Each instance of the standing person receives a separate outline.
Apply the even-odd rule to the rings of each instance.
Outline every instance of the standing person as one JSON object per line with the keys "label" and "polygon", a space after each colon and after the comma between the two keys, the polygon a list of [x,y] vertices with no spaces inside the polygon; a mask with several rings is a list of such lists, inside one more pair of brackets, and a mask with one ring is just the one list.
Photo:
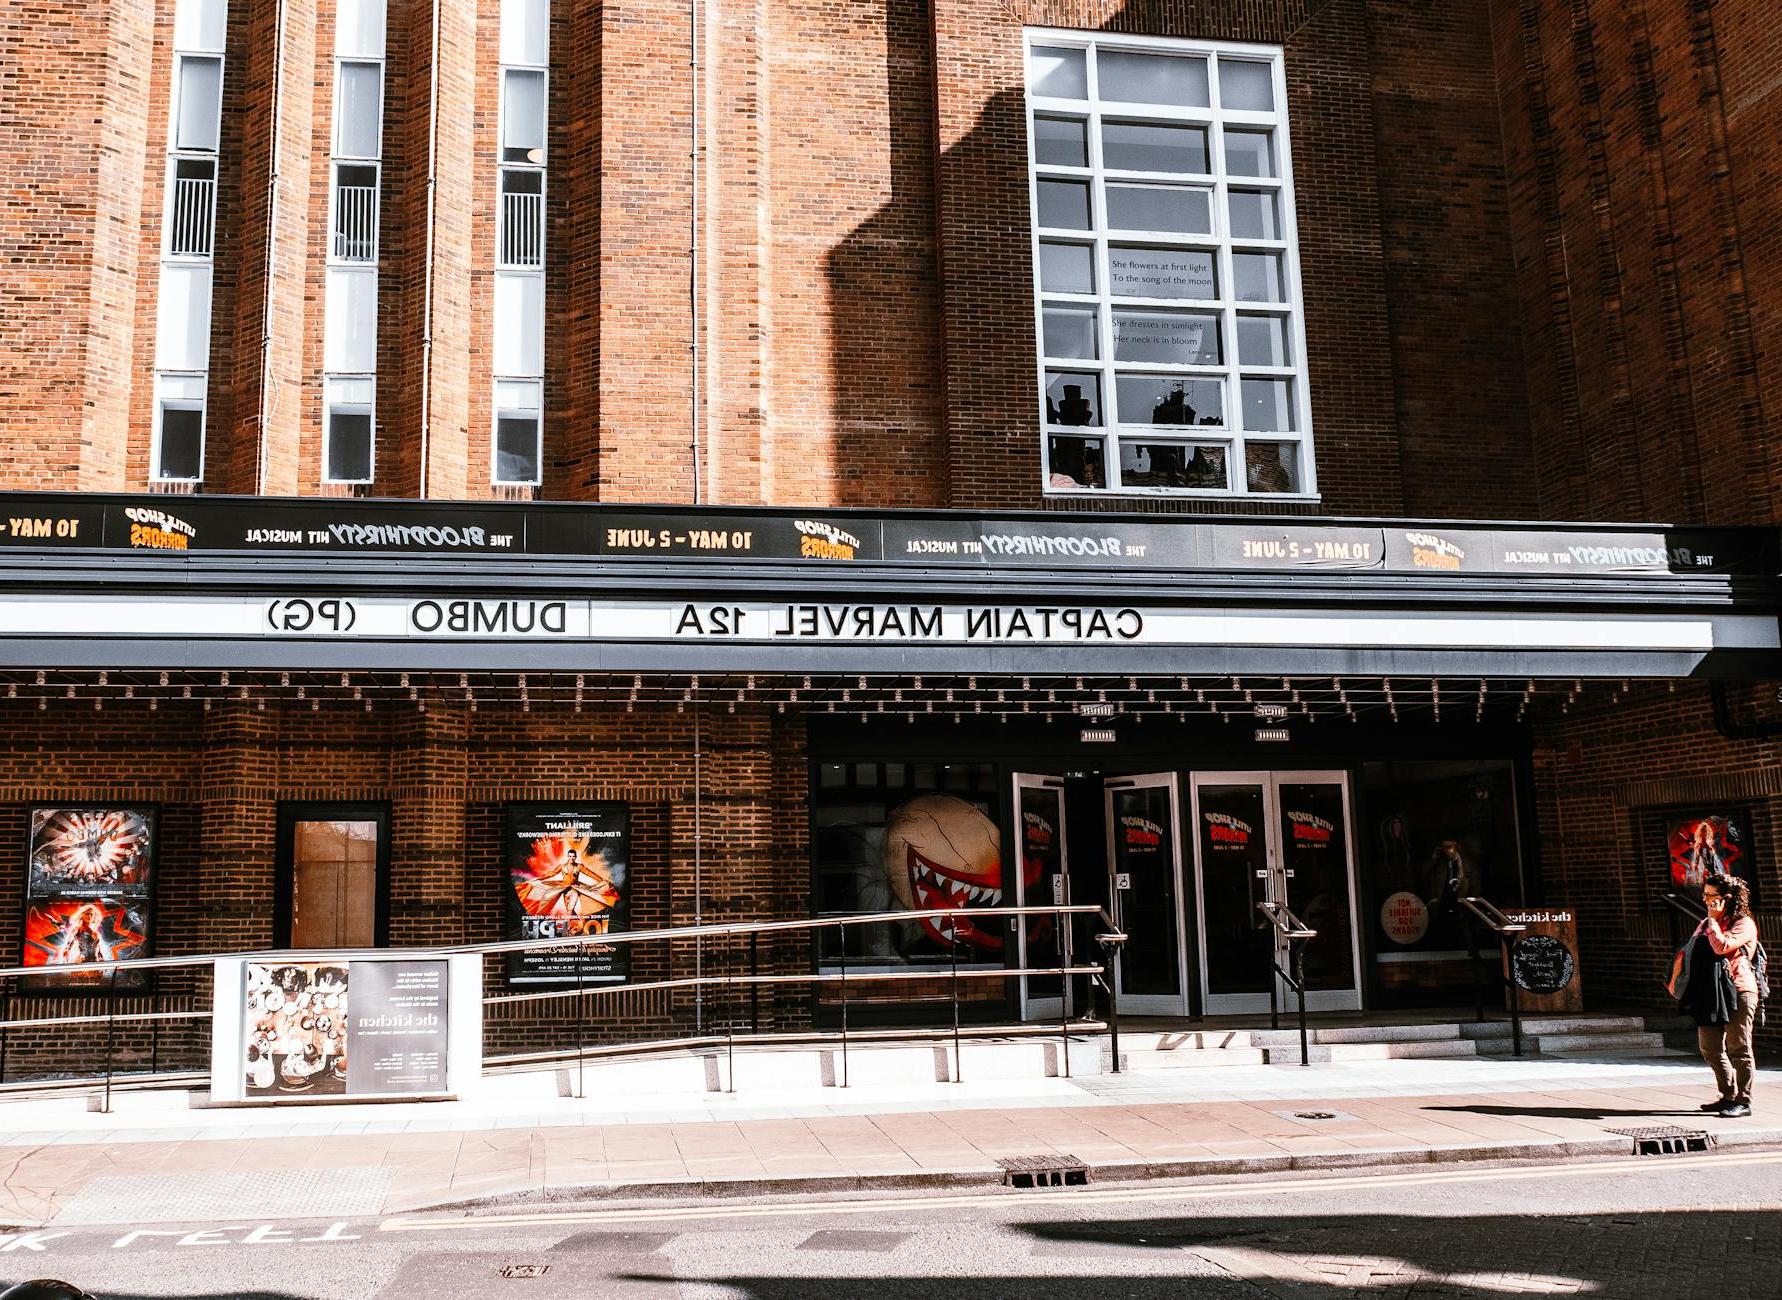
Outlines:
{"label": "standing person", "polygon": [[1708,915],[1694,933],[1695,954],[1685,1002],[1698,1023],[1698,1048],[1714,1074],[1721,1096],[1701,1108],[1728,1118],[1750,1116],[1755,1067],[1753,1034],[1758,1003],[1758,986],[1752,962],[1759,939],[1757,926],[1750,914],[1748,885],[1742,880],[1723,874],[1712,874],[1704,881],[1702,896]]}

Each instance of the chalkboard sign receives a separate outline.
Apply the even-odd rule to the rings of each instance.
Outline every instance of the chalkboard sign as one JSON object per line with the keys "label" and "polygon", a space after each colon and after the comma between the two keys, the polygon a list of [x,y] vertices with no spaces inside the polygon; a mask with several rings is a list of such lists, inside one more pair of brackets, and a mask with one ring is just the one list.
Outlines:
{"label": "chalkboard sign", "polygon": [[1575,976],[1575,961],[1569,949],[1559,940],[1549,935],[1526,935],[1516,947],[1513,962],[1513,976],[1520,989],[1538,995],[1555,994],[1567,987]]}
{"label": "chalkboard sign", "polygon": [[1506,921],[1524,927],[1511,967],[1506,973],[1518,987],[1520,1010],[1526,1014],[1579,1014],[1583,1010],[1577,940],[1577,914],[1573,908],[1524,908],[1505,911]]}

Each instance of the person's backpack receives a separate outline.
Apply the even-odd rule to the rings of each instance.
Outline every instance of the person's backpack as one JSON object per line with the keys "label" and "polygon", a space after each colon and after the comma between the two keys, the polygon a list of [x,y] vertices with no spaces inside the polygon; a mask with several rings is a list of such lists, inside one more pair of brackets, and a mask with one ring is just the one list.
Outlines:
{"label": "person's backpack", "polygon": [[1680,1004],[1683,1002],[1690,981],[1694,941],[1692,937],[1675,951],[1664,983],[1667,991],[1672,998]]}
{"label": "person's backpack", "polygon": [[1755,979],[1758,997],[1757,1019],[1759,1024],[1767,1024],[1765,1005],[1770,995],[1770,984],[1768,974],[1768,961],[1767,952],[1761,942],[1753,940],[1751,956],[1749,960]]}

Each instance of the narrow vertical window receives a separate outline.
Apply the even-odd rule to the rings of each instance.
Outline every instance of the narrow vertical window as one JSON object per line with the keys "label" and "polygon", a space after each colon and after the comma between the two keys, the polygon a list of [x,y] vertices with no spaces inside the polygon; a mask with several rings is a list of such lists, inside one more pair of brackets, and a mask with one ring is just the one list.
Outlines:
{"label": "narrow vertical window", "polygon": [[202,478],[211,327],[213,264],[216,241],[217,195],[227,13],[226,0],[178,0],[175,12],[161,246],[161,265],[156,318],[154,424],[149,477],[157,482],[194,483]]}
{"label": "narrow vertical window", "polygon": [[1027,104],[1038,359],[1036,379],[1046,491],[1312,496],[1316,491],[1304,361],[1298,260],[1280,52],[1277,48],[1032,31],[1027,44]]}
{"label": "narrow vertical window", "polygon": [[343,0],[337,9],[324,339],[322,480],[331,483],[366,484],[374,478],[376,441],[375,399],[376,383],[381,209],[381,151],[384,121],[384,0]]}
{"label": "narrow vertical window", "polygon": [[540,482],[542,459],[543,364],[546,171],[548,126],[549,0],[502,0],[500,39],[500,121],[496,199],[496,268],[494,292],[493,411],[491,430],[491,480],[495,485],[535,486]]}

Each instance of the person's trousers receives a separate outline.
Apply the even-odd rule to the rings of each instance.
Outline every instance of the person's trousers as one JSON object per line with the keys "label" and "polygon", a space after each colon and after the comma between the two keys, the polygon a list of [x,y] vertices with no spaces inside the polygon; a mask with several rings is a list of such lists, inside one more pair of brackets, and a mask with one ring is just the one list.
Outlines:
{"label": "person's trousers", "polygon": [[1723,1098],[1749,1102],[1755,1074],[1753,1036],[1758,1000],[1756,993],[1740,991],[1737,997],[1737,1009],[1731,1021],[1724,1025],[1702,1025],[1698,1027],[1698,1046],[1700,1053],[1713,1072]]}

